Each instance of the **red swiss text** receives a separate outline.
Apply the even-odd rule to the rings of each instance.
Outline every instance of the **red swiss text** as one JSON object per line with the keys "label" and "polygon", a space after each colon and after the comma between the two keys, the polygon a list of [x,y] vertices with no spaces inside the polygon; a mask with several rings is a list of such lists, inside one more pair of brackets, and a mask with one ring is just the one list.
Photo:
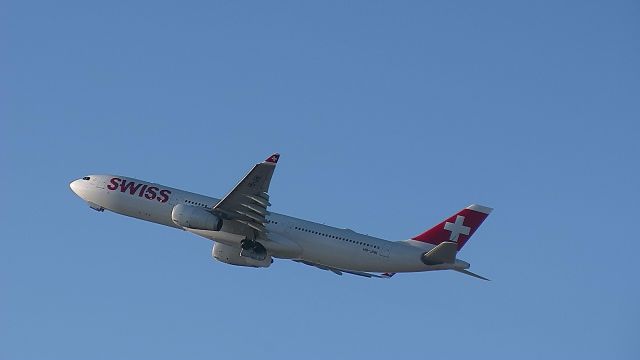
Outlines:
{"label": "red swiss text", "polygon": [[143,197],[149,200],[156,200],[163,203],[167,202],[172,191],[165,189],[161,189],[155,186],[150,186],[146,184],[129,181],[115,177],[110,179],[109,183],[106,187],[110,190],[119,190],[121,192],[136,196]]}

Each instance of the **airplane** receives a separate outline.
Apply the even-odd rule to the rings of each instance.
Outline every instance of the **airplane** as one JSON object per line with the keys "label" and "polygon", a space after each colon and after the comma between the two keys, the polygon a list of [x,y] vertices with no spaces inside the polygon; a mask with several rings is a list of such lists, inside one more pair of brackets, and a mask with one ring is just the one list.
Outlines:
{"label": "airplane", "polygon": [[75,194],[88,203],[89,207],[99,212],[106,210],[131,217],[183,230],[213,241],[212,256],[217,260],[232,265],[262,268],[270,267],[274,258],[291,260],[341,275],[345,273],[372,278],[389,278],[397,273],[452,270],[484,280],[488,279],[469,271],[470,264],[457,258],[457,254],[491,212],[491,208],[475,204],[470,205],[409,240],[390,241],[358,233],[349,229],[333,227],[269,211],[270,199],[268,192],[271,180],[280,155],[275,153],[253,167],[230,192],[220,199],[210,197],[128,177],[113,175],[89,175],[70,182],[70,188]]}

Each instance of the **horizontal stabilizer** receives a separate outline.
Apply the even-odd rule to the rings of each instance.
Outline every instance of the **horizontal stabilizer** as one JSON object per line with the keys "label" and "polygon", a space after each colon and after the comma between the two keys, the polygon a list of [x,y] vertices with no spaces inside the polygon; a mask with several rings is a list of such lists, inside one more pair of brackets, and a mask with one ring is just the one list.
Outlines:
{"label": "horizontal stabilizer", "polygon": [[454,270],[461,273],[474,277],[484,280],[489,281],[491,280],[489,279],[474,273],[467,270],[459,269],[452,269]]}
{"label": "horizontal stabilizer", "polygon": [[457,248],[458,245],[454,242],[450,242],[446,241],[439,244],[429,251],[422,255],[422,261],[427,265],[435,265],[447,263],[454,263],[456,258]]}

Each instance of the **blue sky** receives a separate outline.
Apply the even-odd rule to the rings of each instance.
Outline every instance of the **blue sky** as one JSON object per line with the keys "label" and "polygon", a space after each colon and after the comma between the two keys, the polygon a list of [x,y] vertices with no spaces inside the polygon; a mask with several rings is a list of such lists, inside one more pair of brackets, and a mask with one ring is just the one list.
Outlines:
{"label": "blue sky", "polygon": [[[640,6],[634,1],[464,2],[301,1],[279,2],[69,2],[5,1],[0,4],[0,186],[3,205],[0,210],[0,359],[285,358],[519,358],[639,358],[640,292],[637,278],[640,129]],[[211,243],[184,232],[107,213],[94,213],[67,188],[71,180],[93,172],[122,174],[214,196],[223,196],[253,164],[276,150],[283,154],[271,186],[272,210],[395,240],[412,237],[472,202],[496,209],[459,255],[492,283],[448,272],[399,275],[388,281],[335,275],[288,261],[276,261],[270,269],[237,268],[216,262],[210,257]]]}

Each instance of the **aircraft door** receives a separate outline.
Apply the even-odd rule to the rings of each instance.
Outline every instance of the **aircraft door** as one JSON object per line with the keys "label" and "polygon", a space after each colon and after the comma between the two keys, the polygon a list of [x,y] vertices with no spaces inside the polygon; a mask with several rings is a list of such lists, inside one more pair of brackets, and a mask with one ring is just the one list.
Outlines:
{"label": "aircraft door", "polygon": [[104,190],[106,185],[105,186],[106,180],[107,179],[99,178],[95,180],[94,184],[96,188],[100,190]]}
{"label": "aircraft door", "polygon": [[381,245],[380,248],[380,253],[379,253],[381,257],[385,258],[389,258],[390,256],[390,247],[387,245]]}

